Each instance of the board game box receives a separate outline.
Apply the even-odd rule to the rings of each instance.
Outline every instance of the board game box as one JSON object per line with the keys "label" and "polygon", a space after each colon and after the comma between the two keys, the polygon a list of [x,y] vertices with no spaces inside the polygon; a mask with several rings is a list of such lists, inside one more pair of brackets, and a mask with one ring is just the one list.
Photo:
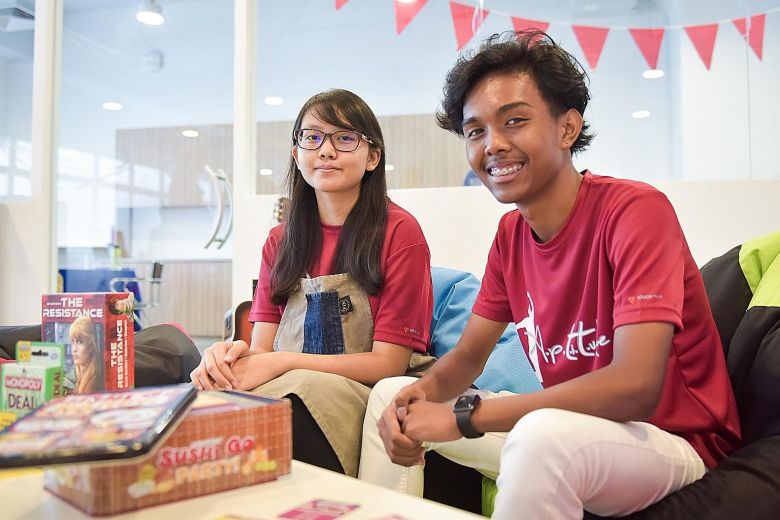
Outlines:
{"label": "board game box", "polygon": [[46,489],[87,513],[93,515],[109,515],[273,480],[290,472],[292,453],[291,408],[288,399],[279,400],[235,392],[199,392],[193,406],[168,437],[146,455],[124,462],[88,464],[70,464],[47,468],[44,475]]}
{"label": "board game box", "polygon": [[105,390],[122,390],[134,387],[133,299],[132,293],[62,293],[42,296],[42,341],[65,344],[64,369],[64,386],[71,393],[87,393]]}
{"label": "board game box", "polygon": [[6,416],[8,425],[17,418],[25,415],[43,403],[65,393],[63,381],[64,344],[29,341],[18,341],[16,345],[16,362],[0,364],[0,411],[9,412],[14,416],[12,421],[10,415]]}

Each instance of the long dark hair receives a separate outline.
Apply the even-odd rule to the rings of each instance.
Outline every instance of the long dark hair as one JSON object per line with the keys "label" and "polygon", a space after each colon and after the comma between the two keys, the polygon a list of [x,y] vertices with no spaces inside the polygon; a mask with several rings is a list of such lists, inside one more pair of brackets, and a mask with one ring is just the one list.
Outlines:
{"label": "long dark hair", "polygon": [[[362,179],[358,200],[349,213],[343,226],[337,246],[335,268],[337,273],[348,273],[368,294],[377,295],[383,283],[380,259],[388,217],[386,177],[385,172],[385,150],[381,129],[374,113],[360,97],[346,90],[334,89],[314,95],[302,107],[295,122],[294,131],[300,130],[304,115],[311,112],[319,119],[329,124],[365,134],[380,153],[379,165],[373,171],[365,173]],[[277,305],[285,302],[299,287],[300,281],[322,250],[322,235],[315,191],[304,179],[292,156],[289,162],[286,183],[290,200],[283,238],[270,276],[271,301]]]}
{"label": "long dark hair", "polygon": [[[463,107],[468,96],[475,85],[486,76],[515,72],[527,73],[534,81],[542,97],[547,103],[553,116],[558,116],[572,108],[584,115],[590,96],[587,83],[588,75],[576,58],[561,47],[547,34],[538,30],[530,29],[519,32],[508,32],[493,35],[484,41],[476,53],[462,55],[448,73],[444,84],[442,105],[437,114],[437,121],[440,127],[462,136]],[[589,130],[589,125],[584,121],[581,131],[570,150],[573,155],[587,148],[594,136]]]}

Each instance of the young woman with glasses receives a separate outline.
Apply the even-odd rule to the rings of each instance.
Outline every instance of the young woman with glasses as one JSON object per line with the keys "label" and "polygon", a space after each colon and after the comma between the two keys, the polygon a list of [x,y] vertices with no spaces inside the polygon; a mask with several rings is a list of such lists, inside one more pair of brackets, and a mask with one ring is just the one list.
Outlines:
{"label": "young woman with glasses", "polygon": [[263,248],[259,279],[249,319],[254,325],[250,346],[243,341],[217,343],[206,350],[201,363],[190,376],[199,389],[221,388],[251,390],[267,395],[290,397],[293,404],[293,455],[296,459],[356,476],[361,426],[370,387],[381,379],[406,373],[409,368],[424,364],[432,312],[432,296],[429,249],[417,220],[386,197],[385,152],[381,130],[374,114],[361,98],[346,90],[331,90],[313,96],[303,106],[295,122],[287,180],[289,206],[285,221],[271,230]]}

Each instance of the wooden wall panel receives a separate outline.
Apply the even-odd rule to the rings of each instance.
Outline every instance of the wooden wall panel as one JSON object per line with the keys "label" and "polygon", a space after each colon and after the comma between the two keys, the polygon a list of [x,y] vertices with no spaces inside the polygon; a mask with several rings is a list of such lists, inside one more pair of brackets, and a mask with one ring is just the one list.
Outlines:
{"label": "wooden wall panel", "polygon": [[[156,324],[168,322],[179,323],[193,336],[221,337],[223,328],[223,319],[231,304],[232,263],[228,261],[214,262],[169,262],[164,265],[160,293],[160,304],[148,311],[151,323]],[[151,268],[147,265],[135,266],[139,275],[145,274]],[[141,284],[142,298],[149,292],[148,284]]]}
{"label": "wooden wall panel", "polygon": [[[216,204],[215,194],[204,168],[207,164],[214,169],[222,168],[232,180],[232,125],[209,125],[193,127],[201,133],[196,139],[181,136],[182,127],[135,129],[117,131],[117,159],[127,163],[131,171],[129,198],[122,193],[119,205],[203,206]],[[469,168],[466,161],[462,139],[437,127],[433,113],[379,117],[384,136],[388,163],[394,165],[394,170],[388,173],[388,184],[391,189],[454,186],[461,186]],[[257,153],[256,192],[260,194],[274,194],[284,192],[284,182],[292,145],[292,121],[259,122],[257,126]],[[264,176],[258,172],[262,169],[272,169],[272,175]]]}

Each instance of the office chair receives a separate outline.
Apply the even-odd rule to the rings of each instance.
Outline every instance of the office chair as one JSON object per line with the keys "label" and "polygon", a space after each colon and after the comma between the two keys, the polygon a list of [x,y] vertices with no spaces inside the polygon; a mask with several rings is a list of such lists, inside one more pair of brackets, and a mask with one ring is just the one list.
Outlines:
{"label": "office chair", "polygon": [[153,325],[149,311],[160,304],[160,294],[162,278],[163,263],[157,261],[153,263],[150,277],[116,277],[111,279],[109,283],[110,289],[115,292],[134,292],[131,284],[135,284],[140,289],[141,284],[148,285],[148,291],[141,291],[141,296],[137,300],[135,304],[135,309],[138,320],[144,326]]}

